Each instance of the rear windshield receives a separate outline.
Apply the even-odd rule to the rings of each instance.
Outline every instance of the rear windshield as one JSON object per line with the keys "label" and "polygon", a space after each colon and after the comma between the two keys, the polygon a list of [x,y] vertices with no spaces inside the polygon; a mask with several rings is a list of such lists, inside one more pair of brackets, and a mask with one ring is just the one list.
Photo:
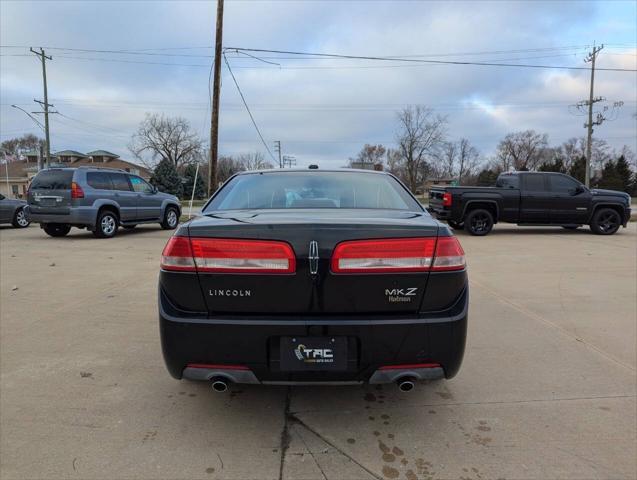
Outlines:
{"label": "rear windshield", "polygon": [[31,189],[34,190],[40,189],[57,190],[71,189],[71,186],[74,170],[46,170],[37,174],[34,178],[31,184]]}
{"label": "rear windshield", "polygon": [[207,206],[204,211],[247,209],[280,209],[325,208],[371,209],[422,210],[418,203],[397,180],[387,175],[343,171],[345,172],[287,172],[240,175],[235,177],[227,184],[221,190]]}

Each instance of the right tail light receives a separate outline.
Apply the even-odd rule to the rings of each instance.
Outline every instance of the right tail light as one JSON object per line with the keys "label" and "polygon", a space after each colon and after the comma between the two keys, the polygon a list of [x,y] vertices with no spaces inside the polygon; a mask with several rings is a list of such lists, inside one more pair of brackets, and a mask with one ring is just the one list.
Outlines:
{"label": "right tail light", "polygon": [[346,241],[338,244],[334,250],[331,261],[331,269],[333,273],[390,273],[463,270],[466,266],[464,252],[456,237],[426,237],[424,238],[408,238]]}

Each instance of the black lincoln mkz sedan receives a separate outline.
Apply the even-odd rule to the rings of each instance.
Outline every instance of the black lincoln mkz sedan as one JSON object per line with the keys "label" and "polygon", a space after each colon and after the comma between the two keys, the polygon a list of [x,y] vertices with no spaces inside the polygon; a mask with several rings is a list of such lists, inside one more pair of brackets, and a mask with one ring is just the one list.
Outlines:
{"label": "black lincoln mkz sedan", "polygon": [[458,372],[464,352],[468,310],[468,285],[464,251],[447,226],[433,219],[398,179],[388,173],[352,170],[309,170],[250,171],[235,175],[220,188],[204,207],[202,215],[181,225],[163,250],[159,283],[159,311],[162,348],[167,367],[172,377],[211,382],[216,390],[225,390],[230,382],[260,384],[289,384],[398,383],[403,391],[411,389],[415,380],[451,378]]}

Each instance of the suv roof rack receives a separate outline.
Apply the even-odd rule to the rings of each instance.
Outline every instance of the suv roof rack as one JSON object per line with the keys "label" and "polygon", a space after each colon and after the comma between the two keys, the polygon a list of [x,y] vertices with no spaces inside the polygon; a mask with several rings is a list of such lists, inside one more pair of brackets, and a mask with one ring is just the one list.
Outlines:
{"label": "suv roof rack", "polygon": [[84,165],[76,167],[76,168],[81,169],[87,169],[106,170],[117,171],[119,172],[130,173],[125,170],[120,168],[106,167],[97,167],[85,165]]}

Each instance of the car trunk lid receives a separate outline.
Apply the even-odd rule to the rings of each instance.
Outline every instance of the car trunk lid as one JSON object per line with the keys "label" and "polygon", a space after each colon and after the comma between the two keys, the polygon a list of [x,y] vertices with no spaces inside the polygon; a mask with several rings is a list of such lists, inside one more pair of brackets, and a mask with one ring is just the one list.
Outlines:
{"label": "car trunk lid", "polygon": [[331,262],[335,247],[341,242],[378,239],[437,238],[438,224],[425,213],[392,210],[294,209],[230,211],[206,215],[190,222],[188,230],[191,238],[242,239],[285,242],[294,252],[295,271],[291,273],[261,273],[254,271],[248,273],[206,272],[199,271],[198,277],[210,316],[231,314],[264,315],[278,314],[293,316],[331,314],[404,314],[418,311],[426,288],[429,275],[428,271],[389,271],[379,274],[361,273],[334,273]]}

